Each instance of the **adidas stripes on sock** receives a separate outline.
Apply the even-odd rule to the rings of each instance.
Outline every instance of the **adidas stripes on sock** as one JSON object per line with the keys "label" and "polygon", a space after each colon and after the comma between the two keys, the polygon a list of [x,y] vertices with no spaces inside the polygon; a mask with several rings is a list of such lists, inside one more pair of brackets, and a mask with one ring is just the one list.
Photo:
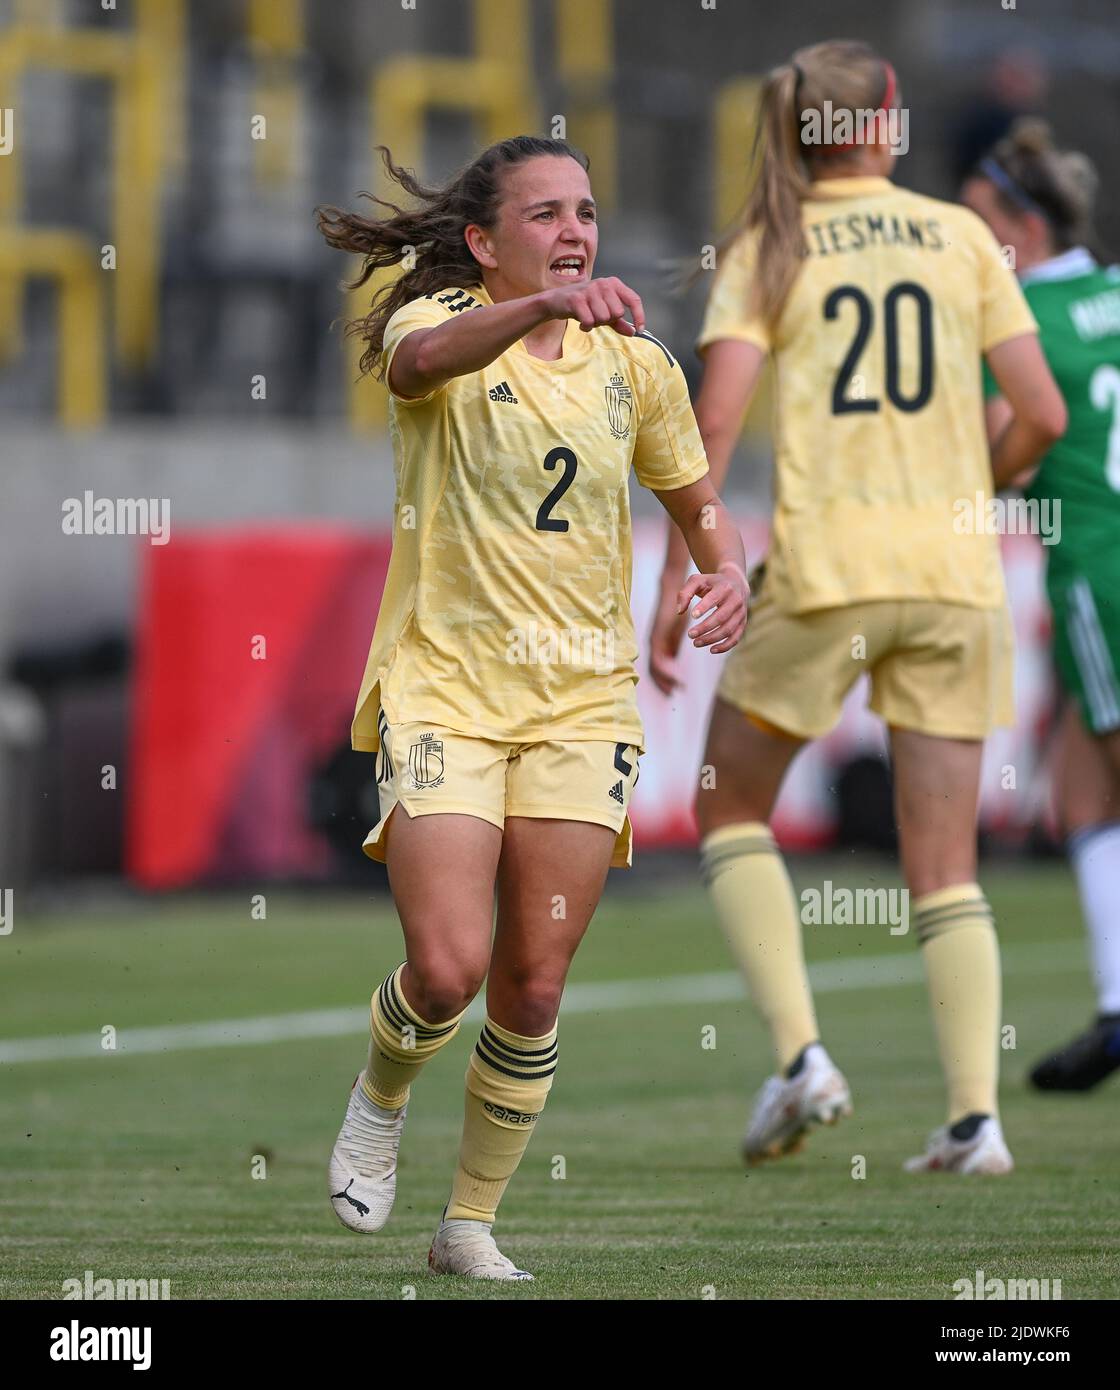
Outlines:
{"label": "adidas stripes on sock", "polygon": [[991,909],[978,883],[954,885],[923,896],[912,904],[917,938],[922,951],[939,1050],[948,1090],[948,1120],[951,1125],[972,1113],[997,1114],[997,1102],[1001,989],[999,950]]}
{"label": "adidas stripes on sock", "polygon": [[426,1062],[455,1036],[460,1026],[462,1015],[444,1023],[433,1025],[422,1019],[405,999],[400,983],[403,963],[382,984],[371,1000],[371,1035],[367,1067],[361,1078],[363,1090],[368,1099],[384,1108],[397,1110],[407,1102],[410,1085]]}
{"label": "adidas stripes on sock", "polygon": [[527,1037],[508,1031],[487,1018],[467,1069],[464,1125],[459,1160],[445,1219],[466,1219],[492,1223],[502,1196],[525,1151],[552,1084],[558,1055],[556,1027],[542,1037]]}

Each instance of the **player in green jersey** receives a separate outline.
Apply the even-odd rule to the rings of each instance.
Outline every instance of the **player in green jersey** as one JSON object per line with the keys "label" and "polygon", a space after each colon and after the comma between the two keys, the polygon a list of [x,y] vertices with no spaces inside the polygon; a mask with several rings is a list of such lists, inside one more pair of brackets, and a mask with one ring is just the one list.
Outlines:
{"label": "player in green jersey", "polygon": [[[1120,268],[1102,266],[1087,247],[1097,176],[1085,155],[1055,149],[1045,122],[1020,120],[965,185],[962,199],[987,221],[1002,244],[1014,251],[1016,272],[1040,327],[1042,346],[1068,407],[1068,432],[1050,449],[1024,491],[1048,521],[1047,588],[1052,611],[1055,661],[1068,699],[1059,728],[1055,796],[1089,932],[1098,1002],[1098,1016],[1085,1032],[1041,1061],[1030,1075],[1039,1090],[1090,1090],[1120,1065],[1120,546]],[[989,434],[998,430],[1009,409],[989,376],[986,381]],[[1014,479],[996,476],[999,486]]]}

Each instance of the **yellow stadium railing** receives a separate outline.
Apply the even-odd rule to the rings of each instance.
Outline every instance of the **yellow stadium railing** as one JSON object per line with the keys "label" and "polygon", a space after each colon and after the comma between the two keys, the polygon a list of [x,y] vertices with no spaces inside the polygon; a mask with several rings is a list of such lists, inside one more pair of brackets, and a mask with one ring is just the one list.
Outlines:
{"label": "yellow stadium railing", "polygon": [[761,87],[760,79],[747,77],[733,80],[720,88],[716,96],[714,118],[715,149],[713,166],[716,176],[715,224],[725,230],[742,207],[753,178],[752,155],[757,124],[758,104]]}
{"label": "yellow stadium railing", "polygon": [[[373,143],[388,146],[396,163],[413,169],[422,166],[425,115],[434,110],[447,109],[469,113],[476,121],[486,144],[536,128],[536,112],[524,82],[524,70],[481,59],[400,56],[385,63],[373,77],[370,89],[370,109]],[[350,336],[347,340],[347,366],[350,373],[349,418],[353,429],[366,432],[381,427],[386,419],[385,388],[357,374],[361,344]],[[350,293],[347,316],[356,319],[367,313],[372,294],[393,278],[393,270],[374,277],[360,290]],[[372,192],[379,196],[390,196],[380,159],[376,165]]]}
{"label": "yellow stadium railing", "polygon": [[267,182],[278,183],[293,176],[296,166],[295,154],[301,119],[301,97],[296,64],[305,47],[303,0],[250,0],[248,10],[248,31],[256,66],[254,113],[264,115],[267,121],[266,138],[254,141],[255,166],[258,177]]}
{"label": "yellow stadium railing", "polygon": [[532,7],[529,0],[474,0],[472,17],[475,55],[484,61],[503,64],[522,73],[533,72],[532,41]]}
{"label": "yellow stadium railing", "polygon": [[617,207],[618,173],[617,122],[610,90],[614,67],[614,6],[607,0],[556,0],[557,67],[566,93],[574,106],[569,138],[588,153],[596,201],[603,210],[610,211]]}
{"label": "yellow stadium railing", "polygon": [[70,230],[0,228],[0,284],[22,284],[32,277],[48,277],[58,285],[58,410],[62,424],[71,430],[100,426],[105,417],[107,366],[103,339],[102,274],[96,249],[86,236]]}
{"label": "yellow stadium railing", "polygon": [[[742,210],[757,171],[754,160],[759,98],[762,84],[758,78],[746,77],[733,80],[721,87],[716,96],[714,118],[715,224],[723,234]],[[744,431],[756,436],[768,433],[771,420],[773,381],[771,367],[767,364],[759,380],[744,422]]]}
{"label": "yellow stadium railing", "polygon": [[[158,57],[147,40],[130,33],[21,27],[0,33],[0,104],[17,108],[17,137],[11,154],[0,160],[0,228],[11,228],[22,204],[22,139],[18,132],[18,104],[13,95],[25,73],[36,67],[104,78],[113,84],[112,148],[113,152],[112,241],[116,254],[116,268],[113,272],[115,344],[119,358],[132,368],[148,360],[156,347],[159,258],[159,194],[163,136]],[[19,316],[16,312],[6,325],[0,317],[0,329],[11,333]]]}
{"label": "yellow stadium railing", "polygon": [[148,51],[155,55],[160,101],[164,116],[162,151],[164,172],[178,179],[185,172],[187,161],[186,94],[188,54],[187,31],[188,0],[133,0],[137,36],[148,43]]}
{"label": "yellow stadium railing", "polygon": [[[607,212],[616,206],[618,178],[617,125],[610,90],[614,66],[614,6],[611,0],[553,0],[557,71],[563,85],[564,100],[572,109],[546,115],[544,133],[553,134],[551,116],[564,117],[563,136],[585,149],[591,158],[597,202]],[[473,17],[475,49],[480,58],[528,73],[533,71],[532,30],[533,7],[528,0],[474,0]]]}

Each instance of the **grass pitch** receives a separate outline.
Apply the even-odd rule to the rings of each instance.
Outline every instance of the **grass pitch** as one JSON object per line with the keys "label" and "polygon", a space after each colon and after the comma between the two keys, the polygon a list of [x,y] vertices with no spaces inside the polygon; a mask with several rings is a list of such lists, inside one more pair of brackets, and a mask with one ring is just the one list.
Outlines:
{"label": "grass pitch", "polygon": [[[426,1251],[453,1173],[461,1118],[462,1074],[478,1028],[467,1025],[416,1085],[403,1143],[397,1206],[386,1232],[365,1238],[342,1229],[326,1200],[326,1163],[365,1044],[361,1032],[244,1045],[0,1064],[0,1296],[59,1298],[65,1278],[170,1278],[173,1298],[948,1298],[961,1276],[1061,1279],[1063,1299],[1120,1296],[1114,1253],[1120,1213],[1115,1179],[1117,1084],[1084,1098],[1034,1096],[1023,1079],[1038,1054],[1079,1029],[1093,1011],[1080,918],[1068,872],[1057,866],[983,874],[1000,930],[1006,967],[1004,1021],[1015,1028],[1015,1048],[1004,1053],[1003,1119],[1018,1171],[998,1180],[904,1175],[899,1166],[942,1118],[943,1095],[923,983],[885,983],[917,953],[912,936],[892,937],[885,927],[806,927],[808,957],[832,987],[817,995],[823,1038],[852,1083],[856,1115],[836,1128],[815,1132],[804,1154],[746,1172],[737,1150],[750,1099],[770,1068],[767,1040],[749,1008],[718,981],[699,981],[706,1002],[687,1002],[680,978],[730,971],[730,961],[696,879],[609,892],[573,967],[573,985],[669,979],[681,1002],[642,1002],[642,990],[608,989],[561,1019],[558,1081],[495,1227],[501,1245],[537,1282],[489,1287],[426,1276]],[[4,1040],[143,1028],[361,1005],[401,955],[399,929],[388,899],[269,893],[267,921],[251,920],[248,895],[143,903],[108,915],[22,920],[1,944]],[[881,866],[794,861],[798,887],[897,885]],[[267,1178],[253,1178],[255,1156],[264,1156]]]}

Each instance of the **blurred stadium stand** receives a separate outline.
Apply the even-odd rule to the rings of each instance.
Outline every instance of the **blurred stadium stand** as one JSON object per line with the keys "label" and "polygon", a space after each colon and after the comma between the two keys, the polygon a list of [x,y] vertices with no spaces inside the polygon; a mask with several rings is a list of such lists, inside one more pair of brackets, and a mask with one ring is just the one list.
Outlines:
{"label": "blurred stadium stand", "polygon": [[[0,157],[0,406],[6,417],[0,577],[0,654],[9,683],[34,649],[87,646],[101,632],[129,641],[135,624],[140,537],[63,536],[58,517],[68,496],[169,498],[175,530],[285,519],[382,527],[392,513],[393,489],[380,386],[355,380],[353,348],[329,325],[354,307],[339,288],[348,268],[314,231],[313,206],[379,187],[371,147],[379,140],[430,177],[443,176],[489,140],[523,127],[545,132],[563,115],[569,137],[590,151],[595,192],[604,210],[599,270],[633,282],[659,335],[675,345],[689,371],[705,285],[679,300],[669,293],[666,269],[716,240],[743,197],[756,78],[799,45],[841,33],[874,41],[896,64],[911,117],[911,148],[897,170],[902,183],[952,197],[963,150],[1022,109],[1043,109],[1063,141],[1086,149],[1108,178],[1118,119],[1120,40],[1114,0],[980,8],[973,0],[803,1],[793,6],[683,0],[420,0],[414,10],[390,0],[116,0],[0,0],[0,102],[12,148]],[[22,683],[0,728],[0,882],[29,856],[15,830],[38,783],[25,764],[34,736]],[[758,507],[769,489],[763,401],[748,427],[732,493]],[[77,720],[116,722],[122,744],[124,678]],[[1106,181],[1098,220],[1104,246],[1120,244],[1120,202]],[[635,511],[650,516],[657,505],[638,492]],[[265,117],[266,139],[253,139],[255,119]]]}

